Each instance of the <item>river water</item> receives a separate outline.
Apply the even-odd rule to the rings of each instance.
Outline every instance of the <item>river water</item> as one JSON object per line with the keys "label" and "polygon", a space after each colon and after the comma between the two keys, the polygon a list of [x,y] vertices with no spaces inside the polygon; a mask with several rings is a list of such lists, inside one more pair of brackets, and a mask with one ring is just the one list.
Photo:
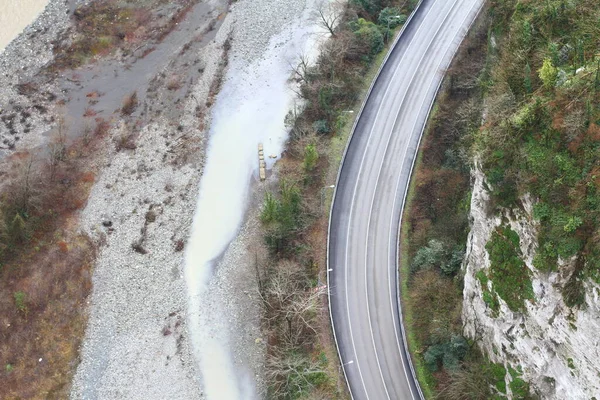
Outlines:
{"label": "river water", "polygon": [[313,23],[309,0],[302,15],[289,16],[288,24],[273,38],[261,57],[248,65],[232,59],[223,85],[213,109],[206,163],[201,182],[191,235],[187,245],[185,272],[189,296],[190,334],[198,358],[208,400],[248,400],[257,398],[249,381],[254,379],[243,376],[235,368],[229,342],[226,323],[227,317],[218,304],[210,308],[205,307],[211,295],[209,287],[217,261],[237,234],[246,212],[250,185],[258,179],[258,144],[263,143],[268,169],[276,162],[268,156],[280,157],[288,134],[283,120],[288,112],[294,106],[296,96],[289,83],[291,71],[289,63],[302,53],[316,55],[319,28]]}
{"label": "river water", "polygon": [[0,52],[28,25],[43,11],[49,0],[0,0]]}

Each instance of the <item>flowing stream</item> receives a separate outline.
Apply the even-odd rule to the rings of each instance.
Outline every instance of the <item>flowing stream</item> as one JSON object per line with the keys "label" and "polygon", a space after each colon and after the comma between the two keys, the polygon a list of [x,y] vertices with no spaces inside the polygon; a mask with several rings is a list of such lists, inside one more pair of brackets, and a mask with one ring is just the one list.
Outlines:
{"label": "flowing stream", "polygon": [[218,306],[207,307],[208,287],[218,260],[235,237],[243,221],[247,206],[247,200],[250,184],[258,179],[258,144],[263,142],[267,168],[271,167],[275,160],[268,156],[281,154],[287,137],[287,131],[284,125],[285,116],[294,105],[295,95],[289,84],[290,72],[289,63],[295,61],[300,53],[316,54],[317,42],[322,35],[314,34],[317,28],[311,21],[309,9],[294,19],[278,34],[272,37],[263,57],[248,65],[235,59],[231,61],[224,84],[213,107],[213,119],[207,151],[207,160],[201,182],[191,234],[187,247],[185,273],[189,296],[190,332],[203,378],[205,392],[209,400],[235,400],[256,398],[251,377],[243,376],[243,371],[235,371],[229,344],[227,317]]}

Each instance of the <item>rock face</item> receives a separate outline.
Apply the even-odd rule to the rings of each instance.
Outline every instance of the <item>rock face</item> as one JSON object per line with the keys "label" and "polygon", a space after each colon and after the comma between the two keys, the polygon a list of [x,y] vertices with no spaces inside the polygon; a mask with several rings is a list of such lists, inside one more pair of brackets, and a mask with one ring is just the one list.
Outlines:
{"label": "rock face", "polygon": [[[463,267],[464,277],[463,308],[462,316],[465,336],[476,340],[483,352],[493,361],[518,370],[522,369],[522,379],[530,383],[531,391],[544,399],[583,399],[600,398],[600,287],[592,282],[585,282],[586,302],[581,308],[570,308],[565,305],[561,292],[570,275],[572,261],[562,261],[558,269],[564,272],[540,272],[532,265],[537,246],[536,223],[533,218],[533,200],[526,195],[522,200],[522,208],[517,210],[505,210],[499,215],[493,215],[483,173],[477,167],[473,172],[473,193],[471,203],[471,218],[472,228],[468,238],[467,253]],[[506,224],[520,236],[520,247],[524,261],[531,274],[534,297],[532,301],[526,300],[524,312],[512,312],[502,299],[498,299],[500,306],[497,312],[491,309],[483,299],[482,281],[475,276],[480,271],[489,272],[490,260],[486,245],[496,227],[502,223]],[[507,397],[513,398],[509,385],[510,374],[507,374]]]}

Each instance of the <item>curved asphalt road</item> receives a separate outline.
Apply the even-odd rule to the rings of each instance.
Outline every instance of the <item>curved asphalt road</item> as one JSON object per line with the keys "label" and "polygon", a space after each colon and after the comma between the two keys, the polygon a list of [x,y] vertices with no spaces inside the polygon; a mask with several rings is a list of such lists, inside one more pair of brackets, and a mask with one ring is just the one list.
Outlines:
{"label": "curved asphalt road", "polygon": [[406,351],[398,298],[397,253],[400,219],[413,162],[422,131],[445,70],[484,1],[480,0],[423,0],[404,30],[376,80],[355,127],[340,170],[331,212],[328,247],[328,273],[330,310],[340,358],[353,399],[386,400],[417,399],[421,397]]}

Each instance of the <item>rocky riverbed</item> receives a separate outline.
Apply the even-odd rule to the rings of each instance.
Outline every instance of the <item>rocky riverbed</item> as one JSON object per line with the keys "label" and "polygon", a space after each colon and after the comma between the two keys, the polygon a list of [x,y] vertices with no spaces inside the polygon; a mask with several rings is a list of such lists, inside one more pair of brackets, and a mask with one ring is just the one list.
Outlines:
{"label": "rocky riverbed", "polygon": [[[143,44],[132,52],[117,53],[72,70],[62,70],[56,74],[44,74],[44,70],[53,60],[57,43],[69,42],[77,1],[51,0],[44,13],[0,54],[0,153],[5,158],[20,151],[33,151],[44,157],[46,146],[63,123],[71,133],[69,140],[85,140],[95,124],[108,123],[101,151],[89,159],[99,173],[79,220],[79,228],[96,242],[99,249],[93,276],[93,292],[88,300],[89,320],[71,390],[72,399],[128,399],[205,398],[208,371],[199,369],[198,352],[193,350],[189,321],[188,288],[184,275],[184,258],[206,158],[215,101],[221,86],[252,78],[257,85],[270,86],[267,65],[274,64],[278,72],[273,95],[290,100],[290,95],[280,96],[287,78],[282,68],[303,50],[295,47],[298,43],[317,43],[304,37],[314,3],[303,0],[241,0],[230,6],[226,0],[206,0],[195,5],[167,36],[152,44]],[[224,343],[236,374],[241,398],[261,397],[264,392],[263,371],[264,344],[260,332],[260,303],[257,292],[256,266],[264,257],[257,207],[264,196],[264,184],[243,185],[241,219],[217,260],[196,313],[204,314],[214,340]],[[274,119],[271,154],[281,151],[285,136],[283,121],[287,103],[273,116],[264,104],[262,121]],[[138,97],[131,113],[121,112],[123,94],[134,93]],[[253,165],[249,166],[250,182],[258,181]],[[252,94],[246,90],[244,100],[252,103]]]}

